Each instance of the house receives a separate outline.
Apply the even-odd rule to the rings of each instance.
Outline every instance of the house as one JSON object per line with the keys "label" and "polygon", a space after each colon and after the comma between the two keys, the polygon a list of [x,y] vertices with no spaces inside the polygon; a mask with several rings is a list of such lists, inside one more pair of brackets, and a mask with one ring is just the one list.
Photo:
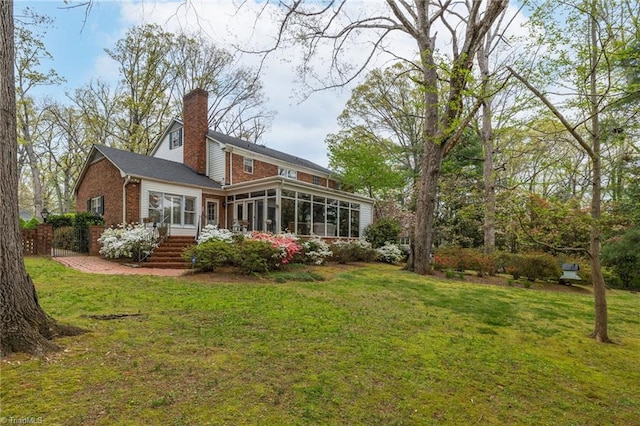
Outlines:
{"label": "house", "polygon": [[341,190],[331,171],[305,159],[213,131],[208,128],[208,93],[201,89],[197,89],[184,96],[183,121],[173,120],[149,156],[142,155],[100,145],[93,146],[75,186],[76,211],[93,211],[102,215],[107,225],[144,221],[169,226],[173,235],[195,236],[204,225],[213,224],[223,228],[241,227],[249,231],[266,231],[276,233],[292,232],[302,236],[314,235],[328,238],[359,237],[372,221],[373,199]]}

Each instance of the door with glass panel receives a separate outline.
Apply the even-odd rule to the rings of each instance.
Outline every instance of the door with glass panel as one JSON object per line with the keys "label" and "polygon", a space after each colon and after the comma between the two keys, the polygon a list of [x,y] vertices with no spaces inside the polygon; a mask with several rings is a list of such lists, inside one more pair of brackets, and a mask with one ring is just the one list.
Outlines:
{"label": "door with glass panel", "polygon": [[254,223],[255,219],[254,211],[255,211],[254,201],[243,201],[239,202],[236,202],[236,214],[235,218],[238,222],[242,229],[247,231],[251,231],[255,229]]}
{"label": "door with glass panel", "polygon": [[218,225],[218,201],[206,200],[206,225]]}

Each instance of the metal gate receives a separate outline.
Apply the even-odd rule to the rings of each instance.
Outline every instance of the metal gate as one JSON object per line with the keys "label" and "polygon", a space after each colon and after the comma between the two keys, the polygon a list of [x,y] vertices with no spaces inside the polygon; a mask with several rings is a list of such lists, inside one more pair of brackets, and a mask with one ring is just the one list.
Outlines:
{"label": "metal gate", "polygon": [[62,227],[54,229],[54,232],[52,244],[52,257],[84,256],[89,254],[89,235],[87,229],[83,229],[71,227]]}

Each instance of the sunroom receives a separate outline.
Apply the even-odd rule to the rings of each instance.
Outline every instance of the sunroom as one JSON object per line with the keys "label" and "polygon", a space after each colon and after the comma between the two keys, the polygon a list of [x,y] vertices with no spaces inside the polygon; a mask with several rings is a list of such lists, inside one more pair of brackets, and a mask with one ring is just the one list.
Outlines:
{"label": "sunroom", "polygon": [[300,236],[317,236],[327,238],[357,238],[363,235],[364,228],[372,222],[372,200],[363,196],[278,176],[266,178],[225,187],[227,194],[225,203],[226,227],[230,229],[249,231],[265,231],[275,233],[294,233]]}

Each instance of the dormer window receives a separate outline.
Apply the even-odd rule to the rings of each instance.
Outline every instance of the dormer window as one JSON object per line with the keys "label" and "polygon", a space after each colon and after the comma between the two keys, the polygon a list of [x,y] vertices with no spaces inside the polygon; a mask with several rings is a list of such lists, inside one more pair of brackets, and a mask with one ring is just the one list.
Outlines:
{"label": "dormer window", "polygon": [[243,169],[245,173],[253,174],[254,164],[253,159],[245,157],[244,156],[243,165]]}
{"label": "dormer window", "polygon": [[173,131],[169,133],[169,141],[170,149],[175,149],[182,146],[183,142],[182,141],[182,129],[180,128],[178,129]]}
{"label": "dormer window", "polygon": [[281,176],[293,179],[297,179],[297,171],[280,167],[279,168],[279,176]]}

